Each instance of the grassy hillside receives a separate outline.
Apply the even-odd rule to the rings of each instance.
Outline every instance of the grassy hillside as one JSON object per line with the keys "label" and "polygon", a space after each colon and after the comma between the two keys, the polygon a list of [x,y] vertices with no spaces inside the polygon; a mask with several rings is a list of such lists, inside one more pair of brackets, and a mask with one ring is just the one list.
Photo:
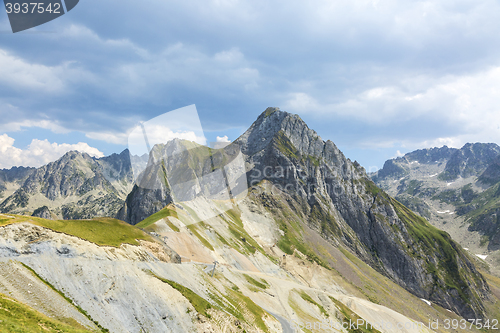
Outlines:
{"label": "grassy hillside", "polygon": [[85,240],[89,241],[101,246],[109,246],[118,247],[123,244],[139,245],[138,240],[151,240],[150,236],[138,228],[116,219],[108,218],[97,218],[90,220],[48,220],[40,218],[15,215],[3,215],[0,219],[0,226],[16,223],[28,222],[55,231],[78,237]]}
{"label": "grassy hillside", "polygon": [[25,305],[18,302],[13,299],[2,294],[0,294],[0,332],[7,332],[31,333],[40,332],[63,332],[74,333],[93,332],[82,327],[77,323],[73,326],[66,324],[50,318]]}

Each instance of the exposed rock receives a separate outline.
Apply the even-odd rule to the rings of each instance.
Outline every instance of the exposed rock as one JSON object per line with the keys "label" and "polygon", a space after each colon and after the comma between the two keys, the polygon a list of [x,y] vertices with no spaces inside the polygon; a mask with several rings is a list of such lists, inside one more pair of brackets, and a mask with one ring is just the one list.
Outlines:
{"label": "exposed rock", "polygon": [[479,181],[485,184],[493,185],[494,184],[500,182],[500,155],[498,155],[491,163],[487,168],[478,178]]}
{"label": "exposed rock", "polygon": [[[131,190],[133,177],[128,150],[124,150],[121,154],[114,154],[110,156],[101,158],[94,158],[85,153],[70,151],[59,159],[37,169],[9,170],[9,175],[15,170],[22,183],[18,189],[0,204],[0,212],[9,213],[31,213],[42,205],[47,207],[57,218],[72,219],[88,218],[99,216],[115,216],[123,204],[125,197]],[[20,176],[25,175],[25,180]]]}
{"label": "exposed rock", "polygon": [[487,168],[500,153],[500,148],[497,144],[491,143],[467,143],[460,149],[452,154],[446,165],[444,172],[439,177],[444,180],[449,181],[455,180],[459,177],[465,178],[479,175]]}
{"label": "exposed rock", "polygon": [[32,215],[32,216],[47,219],[53,219],[53,215],[52,214],[47,206],[43,206],[37,209],[36,209]]}

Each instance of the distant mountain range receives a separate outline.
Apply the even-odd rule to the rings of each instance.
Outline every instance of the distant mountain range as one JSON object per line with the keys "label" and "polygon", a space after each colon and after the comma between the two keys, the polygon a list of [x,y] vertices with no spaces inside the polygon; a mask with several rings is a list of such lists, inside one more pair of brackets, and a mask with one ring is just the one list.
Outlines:
{"label": "distant mountain range", "polygon": [[435,225],[449,232],[467,248],[473,248],[476,253],[488,255],[490,264],[497,270],[500,265],[500,221],[498,217],[500,213],[500,147],[494,143],[468,143],[459,149],[445,147],[418,150],[397,158],[386,161],[383,168],[376,173],[372,175],[373,180],[381,187],[398,200],[428,219]]}
{"label": "distant mountain range", "polygon": [[13,168],[9,170],[0,170],[1,186],[3,198],[0,204],[0,211],[6,213],[24,214],[35,215],[47,218],[72,219],[81,219],[102,216],[114,216],[122,206],[126,197],[132,188],[133,176],[128,149],[120,153],[101,158],[94,158],[85,153],[74,151],[69,152],[56,161],[39,168]]}

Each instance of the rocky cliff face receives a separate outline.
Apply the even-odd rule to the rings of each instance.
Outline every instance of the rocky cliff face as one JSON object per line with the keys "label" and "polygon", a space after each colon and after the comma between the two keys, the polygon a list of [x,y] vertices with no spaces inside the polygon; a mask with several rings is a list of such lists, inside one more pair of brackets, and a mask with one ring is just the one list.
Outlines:
{"label": "rocky cliff face", "polygon": [[58,160],[36,169],[25,171],[28,175],[20,187],[0,204],[0,211],[7,213],[26,213],[31,215],[37,209],[45,206],[57,217],[67,219],[89,218],[97,216],[114,216],[122,205],[125,197],[131,189],[132,173],[128,150],[123,152],[99,159],[92,158],[88,154],[73,151],[66,154]]}
{"label": "rocky cliff face", "polygon": [[[432,300],[465,316],[480,315],[482,311],[481,298],[488,293],[484,280],[464,253],[451,239],[449,235],[434,228],[430,224],[384,193],[369,179],[362,167],[346,158],[330,140],[325,142],[296,115],[268,108],[256,121],[234,144],[239,145],[249,164],[248,180],[251,186],[265,180],[269,182],[278,190],[284,192],[291,197],[305,214],[305,221],[310,227],[320,230],[325,238],[345,243],[367,262],[418,296]],[[419,158],[434,160],[438,155],[450,153],[449,149],[443,149],[414,155]]]}
{"label": "rocky cliff face", "polygon": [[486,169],[478,178],[479,181],[483,183],[489,185],[487,184],[492,185],[497,183],[500,182],[500,155],[497,155],[497,156],[490,164]]}
{"label": "rocky cliff face", "polygon": [[486,169],[500,153],[500,148],[497,144],[491,143],[468,143],[462,147],[462,148],[451,155],[447,163],[444,171],[440,176],[443,180],[452,181],[459,177],[466,178],[472,176],[478,176]]}
{"label": "rocky cliff face", "polygon": [[35,168],[18,167],[14,167],[10,169],[4,169],[0,170],[0,199],[4,198],[11,194],[10,192],[17,190],[22,184],[27,177],[33,172],[34,172]]}

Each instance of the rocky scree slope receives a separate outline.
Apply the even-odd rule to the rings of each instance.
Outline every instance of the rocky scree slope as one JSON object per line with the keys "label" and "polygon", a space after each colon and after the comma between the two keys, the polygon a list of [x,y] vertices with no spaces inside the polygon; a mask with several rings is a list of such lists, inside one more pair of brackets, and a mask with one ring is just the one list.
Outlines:
{"label": "rocky scree slope", "polygon": [[[434,228],[427,222],[390,197],[373,183],[360,165],[347,159],[331,141],[324,141],[296,115],[281,111],[277,108],[267,108],[241,137],[224,149],[224,153],[230,155],[239,148],[244,155],[247,165],[247,178],[250,189],[265,184],[271,186],[271,197],[263,194],[263,200],[274,201],[287,200],[287,204],[303,217],[300,224],[318,231],[331,244],[344,244],[366,262],[417,296],[428,299],[465,317],[483,317],[482,299],[488,296],[488,285],[467,256],[451,239],[448,234]],[[141,190],[133,191],[128,197],[121,216],[131,223],[137,223],[140,217],[133,218],[134,207],[140,207],[142,214],[154,212],[171,201],[169,188],[146,193]],[[305,251],[307,246],[286,222],[286,216],[281,216],[283,237],[277,245],[292,254],[294,248],[301,248]],[[146,195],[151,200],[143,201]],[[276,219],[281,213],[275,212]]]}
{"label": "rocky scree slope", "polygon": [[69,152],[56,161],[36,169],[25,170],[27,177],[21,178],[22,184],[13,194],[5,198],[0,204],[0,212],[6,213],[31,214],[37,210],[44,212],[44,217],[71,219],[91,218],[97,216],[114,216],[122,205],[126,195],[130,192],[132,185],[132,172],[128,150],[124,150],[121,154],[115,154],[101,158],[92,158],[88,154],[75,151]]}

